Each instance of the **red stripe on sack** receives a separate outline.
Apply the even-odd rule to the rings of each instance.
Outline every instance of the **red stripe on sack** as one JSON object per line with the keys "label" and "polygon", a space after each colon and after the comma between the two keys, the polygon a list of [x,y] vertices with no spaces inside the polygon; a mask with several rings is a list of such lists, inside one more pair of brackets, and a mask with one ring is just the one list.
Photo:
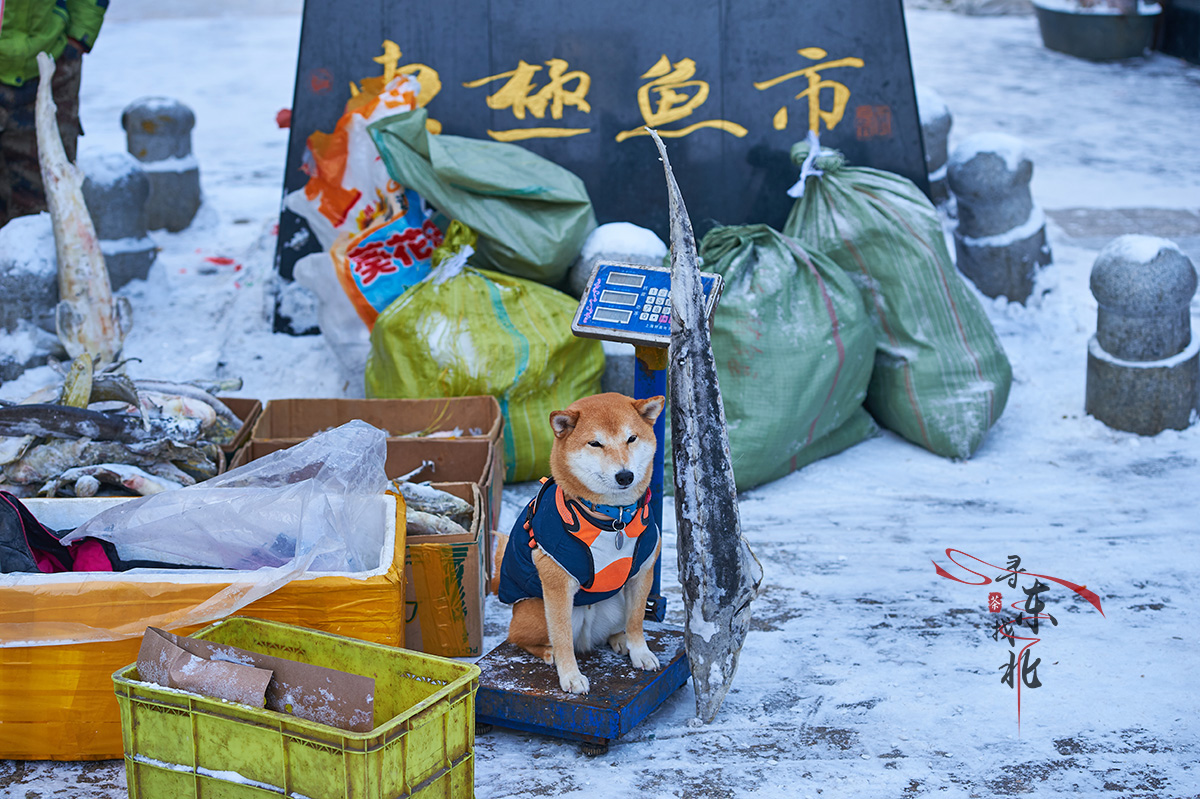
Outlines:
{"label": "red stripe on sack", "polygon": [[836,235],[857,263],[860,271],[870,279],[867,283],[881,325],[889,341],[893,345],[897,344],[897,338],[891,329],[885,314],[880,292],[875,289],[875,277],[868,268],[860,253],[851,240],[844,237],[837,225],[837,218],[836,207],[827,193],[822,195],[830,212],[829,216]]}
{"label": "red stripe on sack", "polygon": [[[974,365],[977,377],[983,383],[984,378],[978,357],[971,348],[969,340],[950,291],[948,280],[932,247],[920,234],[907,224],[900,214],[893,212],[896,220],[923,246],[927,249],[933,261],[938,267],[938,275],[942,282],[945,295],[964,345]],[[994,389],[989,389],[987,393],[988,397],[990,423],[994,423]],[[890,211],[892,207],[867,191],[860,190],[865,194],[878,202]]]}
{"label": "red stripe on sack", "polygon": [[805,447],[812,442],[816,425],[833,395],[837,385],[845,360],[845,348],[839,332],[840,324],[830,296],[821,277],[805,252],[797,247],[788,237],[783,237],[784,242],[794,254],[800,257],[816,280],[829,316],[831,321],[832,335],[834,339],[838,355],[838,362],[833,380],[828,393],[818,413],[811,424],[808,436],[805,442]]}
{"label": "red stripe on sack", "polygon": [[[876,315],[890,343],[895,346],[898,342],[889,325],[883,310],[883,305],[879,294],[874,287],[876,279],[870,272],[857,249],[849,239],[842,238],[843,244],[858,263],[863,274],[869,278],[868,283],[876,308]],[[929,438],[924,419],[914,391],[911,364],[904,359],[902,368],[906,395],[918,424],[922,438],[928,448],[932,450],[932,444]]]}

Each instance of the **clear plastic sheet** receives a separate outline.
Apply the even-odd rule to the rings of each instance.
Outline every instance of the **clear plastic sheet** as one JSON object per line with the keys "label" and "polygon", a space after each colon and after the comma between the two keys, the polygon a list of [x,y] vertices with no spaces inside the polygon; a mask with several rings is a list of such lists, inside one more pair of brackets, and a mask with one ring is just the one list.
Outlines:
{"label": "clear plastic sheet", "polygon": [[84,643],[141,635],[147,625],[171,629],[200,624],[229,615],[309,572],[353,573],[379,569],[384,534],[385,432],[356,420],[195,486],[132,500],[100,513],[64,538],[65,543],[87,536],[113,541],[123,558],[152,560],[236,571],[138,569],[118,575],[2,575],[0,585],[6,607],[0,614],[0,647]]}

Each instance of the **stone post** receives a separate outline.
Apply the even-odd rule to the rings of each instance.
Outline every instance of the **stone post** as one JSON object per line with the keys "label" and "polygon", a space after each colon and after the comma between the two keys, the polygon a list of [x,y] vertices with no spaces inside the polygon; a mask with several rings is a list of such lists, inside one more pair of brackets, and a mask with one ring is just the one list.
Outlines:
{"label": "stone post", "polygon": [[5,346],[0,349],[0,383],[17,378],[27,369],[45,364],[50,355],[62,358],[66,355],[55,333],[55,309],[59,301],[57,256],[51,219],[48,212],[13,218],[0,229],[0,331],[5,333]]}
{"label": "stone post", "polygon": [[1200,400],[1200,342],[1191,336],[1190,303],[1198,285],[1194,266],[1172,241],[1149,236],[1127,235],[1113,240],[1096,256],[1089,283],[1098,304],[1096,335],[1089,341],[1085,410],[1112,428],[1152,436],[1166,429],[1185,429],[1189,424]]}
{"label": "stone post", "polygon": [[147,201],[150,190],[150,183],[139,162],[127,153],[108,153],[93,159],[82,159],[80,166],[84,173],[83,196],[93,221],[108,270],[112,289],[116,290],[133,279],[145,279],[157,253],[157,246],[147,235]]}
{"label": "stone post", "polygon": [[947,182],[948,140],[953,120],[947,105],[936,91],[919,84],[916,88],[916,94],[932,201],[937,205],[942,205],[950,199],[950,195]]}
{"label": "stone post", "polygon": [[149,196],[147,202],[147,227],[152,230],[164,228],[174,233],[186,228],[195,216],[201,201],[198,166],[191,150],[191,133],[195,120],[194,113],[180,102],[166,98],[148,97],[134,101],[122,113],[122,125],[127,133],[127,150],[141,162],[149,182]]}
{"label": "stone post", "polygon": [[1044,212],[1033,202],[1029,187],[1033,167],[1020,141],[1007,134],[974,134],[955,147],[948,165],[949,188],[956,198],[959,223],[955,235],[958,269],[971,280],[982,293],[991,297],[1003,297],[1023,304],[1032,293],[1036,268],[1050,262],[1050,251],[1046,243]]}
{"label": "stone post", "polygon": [[55,309],[59,301],[57,256],[51,219],[48,212],[16,217],[0,228],[0,329],[10,332],[16,331],[19,321],[24,320],[51,332],[55,332]]}

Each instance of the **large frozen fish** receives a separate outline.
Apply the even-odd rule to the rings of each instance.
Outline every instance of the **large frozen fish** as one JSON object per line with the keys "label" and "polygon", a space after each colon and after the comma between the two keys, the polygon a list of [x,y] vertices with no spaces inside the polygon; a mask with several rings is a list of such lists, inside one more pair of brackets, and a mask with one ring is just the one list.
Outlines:
{"label": "large frozen fish", "polygon": [[404,497],[408,511],[418,511],[445,517],[464,528],[470,528],[473,516],[473,508],[471,504],[453,495],[430,486],[398,480],[392,484]]}
{"label": "large frozen fish", "polygon": [[74,486],[75,496],[95,496],[100,483],[107,483],[125,488],[137,494],[146,496],[184,487],[182,483],[150,473],[138,467],[121,463],[107,463],[68,469],[48,482],[39,490],[39,496],[56,497],[64,485]]}
{"label": "large frozen fish", "polygon": [[108,273],[95,231],[82,194],[83,175],[67,158],[56,120],[56,107],[52,98],[53,60],[43,52],[37,56],[40,77],[35,106],[35,123],[40,165],[48,207],[52,220],[57,252],[60,302],[56,310],[56,329],[65,349],[72,359],[86,352],[95,357],[97,370],[115,361],[133,318],[127,298],[114,298]]}
{"label": "large frozen fish", "polygon": [[184,418],[151,418],[149,427],[145,429],[140,418],[132,415],[102,412],[63,405],[39,404],[0,407],[0,436],[26,436],[99,439],[115,441],[127,444],[139,444],[166,438],[181,444],[193,444],[201,437],[200,420]]}
{"label": "large frozen fish", "polygon": [[685,643],[696,697],[697,715],[707,723],[714,718],[730,686],[750,623],[750,605],[762,580],[762,569],[742,535],[726,423],[707,321],[705,315],[696,247],[692,228],[661,139],[651,131],[663,161],[668,188],[671,241],[671,335],[669,369],[678,566],[685,608]]}

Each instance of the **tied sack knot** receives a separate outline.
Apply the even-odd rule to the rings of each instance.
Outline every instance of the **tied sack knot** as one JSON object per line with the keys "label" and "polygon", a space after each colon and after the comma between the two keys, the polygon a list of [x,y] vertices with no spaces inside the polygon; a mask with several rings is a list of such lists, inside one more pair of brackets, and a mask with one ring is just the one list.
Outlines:
{"label": "tied sack knot", "polygon": [[810,131],[806,139],[793,145],[790,152],[790,159],[801,171],[798,181],[788,190],[788,195],[794,198],[802,196],[808,177],[820,177],[826,174],[834,174],[844,166],[845,158],[839,151],[827,148],[821,148],[816,134]]}

